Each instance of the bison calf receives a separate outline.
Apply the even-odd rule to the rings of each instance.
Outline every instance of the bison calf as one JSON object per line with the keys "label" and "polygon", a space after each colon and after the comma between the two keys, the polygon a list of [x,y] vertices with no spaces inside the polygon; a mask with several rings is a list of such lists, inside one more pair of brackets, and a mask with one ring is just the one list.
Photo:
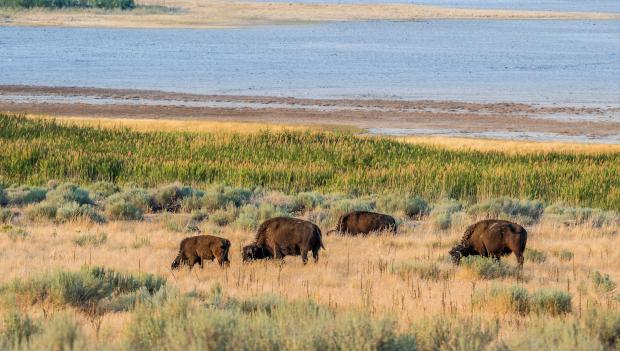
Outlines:
{"label": "bison calf", "polygon": [[458,265],[461,258],[471,255],[479,255],[487,257],[492,257],[499,260],[500,256],[507,255],[514,253],[517,259],[519,266],[523,267],[524,259],[523,254],[526,246],[527,236],[527,231],[520,225],[509,221],[489,219],[480,221],[468,227],[464,234],[460,244],[452,248],[449,253],[452,257],[453,262]]}
{"label": "bison calf", "polygon": [[211,235],[200,235],[183,239],[180,244],[179,253],[171,265],[171,269],[178,269],[181,264],[188,265],[192,269],[197,262],[203,269],[203,261],[217,259],[220,266],[222,266],[229,263],[228,254],[231,244],[229,240]]}
{"label": "bison calf", "polygon": [[301,219],[282,217],[276,217],[263,222],[258,229],[254,243],[244,247],[242,253],[244,262],[258,259],[269,258],[283,259],[286,255],[301,255],[303,263],[306,264],[308,259],[307,254],[310,250],[316,263],[319,258],[319,250],[324,247],[322,241],[322,235],[320,229],[315,224]]}
{"label": "bison calf", "polygon": [[336,229],[330,230],[327,234],[334,232],[351,235],[366,234],[372,232],[389,231],[395,234],[397,229],[395,219],[391,216],[383,214],[365,211],[355,211],[342,215],[339,219]]}

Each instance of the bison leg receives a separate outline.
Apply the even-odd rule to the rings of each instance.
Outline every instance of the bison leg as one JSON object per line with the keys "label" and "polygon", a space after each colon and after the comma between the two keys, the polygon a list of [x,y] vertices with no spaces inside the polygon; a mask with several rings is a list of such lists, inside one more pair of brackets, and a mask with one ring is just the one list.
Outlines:
{"label": "bison leg", "polygon": [[302,261],[304,265],[307,264],[308,258],[308,251],[309,251],[307,247],[302,247],[301,250]]}
{"label": "bison leg", "polygon": [[281,251],[277,246],[275,246],[273,252],[274,250],[274,255],[275,259],[282,260],[284,259],[284,256]]}
{"label": "bison leg", "polygon": [[522,268],[524,263],[524,255],[522,253],[520,254],[515,253],[519,267]]}
{"label": "bison leg", "polygon": [[312,255],[315,263],[318,263],[319,259],[319,248],[315,248],[317,249],[312,249]]}

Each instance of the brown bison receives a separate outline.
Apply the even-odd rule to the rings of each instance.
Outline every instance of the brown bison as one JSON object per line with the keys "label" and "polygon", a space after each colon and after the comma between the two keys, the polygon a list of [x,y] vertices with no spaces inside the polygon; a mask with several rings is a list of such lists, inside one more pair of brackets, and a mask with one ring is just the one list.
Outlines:
{"label": "brown bison", "polygon": [[263,222],[258,229],[254,243],[244,247],[242,252],[243,262],[265,258],[271,258],[282,259],[288,255],[301,255],[303,263],[306,264],[308,259],[308,251],[311,251],[315,262],[318,262],[320,248],[325,249],[322,242],[322,235],[319,227],[312,223],[304,220],[294,218],[282,217],[276,217]]}
{"label": "brown bison", "polygon": [[328,231],[327,234],[334,232],[353,235],[364,234],[369,234],[370,232],[389,231],[395,234],[397,229],[396,223],[395,219],[391,216],[383,214],[365,211],[355,211],[342,215],[339,219],[336,229]]}
{"label": "brown bison", "polygon": [[471,255],[479,255],[487,257],[492,257],[497,260],[502,256],[514,253],[517,259],[519,266],[523,267],[524,259],[523,254],[526,246],[527,236],[527,231],[520,225],[512,222],[501,220],[488,219],[480,221],[472,225],[467,228],[460,243],[451,249],[449,253],[452,257],[453,262],[458,265],[461,258]]}
{"label": "brown bison", "polygon": [[171,265],[171,269],[178,269],[182,263],[192,268],[197,262],[202,269],[203,267],[204,260],[212,260],[217,259],[220,266],[229,264],[228,254],[231,244],[229,240],[211,235],[200,235],[183,239],[180,244],[179,253]]}

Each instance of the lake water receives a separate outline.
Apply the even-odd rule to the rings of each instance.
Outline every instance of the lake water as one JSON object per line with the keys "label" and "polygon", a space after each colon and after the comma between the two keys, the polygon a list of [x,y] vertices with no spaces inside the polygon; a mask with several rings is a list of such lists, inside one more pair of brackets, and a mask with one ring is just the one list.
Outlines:
{"label": "lake water", "polygon": [[268,2],[303,3],[405,3],[423,5],[428,5],[445,7],[466,8],[497,9],[530,10],[557,11],[580,12],[597,12],[620,13],[620,0],[257,0]]}
{"label": "lake water", "polygon": [[36,27],[0,27],[0,84],[16,84],[146,89],[212,94],[268,95],[322,98],[384,98],[489,101],[506,101],[595,105],[620,105],[620,21],[475,21],[439,20],[414,22],[355,22],[292,26],[278,26],[215,30],[42,28]]}

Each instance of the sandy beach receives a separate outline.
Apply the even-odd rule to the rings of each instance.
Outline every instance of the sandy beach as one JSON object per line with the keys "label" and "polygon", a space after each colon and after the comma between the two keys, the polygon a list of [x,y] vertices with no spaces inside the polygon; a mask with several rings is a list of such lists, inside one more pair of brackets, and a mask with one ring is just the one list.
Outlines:
{"label": "sandy beach", "polygon": [[619,13],[533,11],[488,9],[466,9],[408,4],[326,4],[251,2],[242,2],[211,0],[202,1],[186,0],[175,2],[173,6],[159,0],[147,0],[138,2],[139,7],[131,11],[111,11],[88,9],[45,10],[41,9],[17,10],[4,8],[0,9],[0,25],[85,27],[130,28],[223,28],[283,24],[296,24],[339,21],[371,21],[375,20],[408,21],[431,19],[458,19],[479,20],[486,19],[522,20],[529,19],[552,20],[620,20]]}

